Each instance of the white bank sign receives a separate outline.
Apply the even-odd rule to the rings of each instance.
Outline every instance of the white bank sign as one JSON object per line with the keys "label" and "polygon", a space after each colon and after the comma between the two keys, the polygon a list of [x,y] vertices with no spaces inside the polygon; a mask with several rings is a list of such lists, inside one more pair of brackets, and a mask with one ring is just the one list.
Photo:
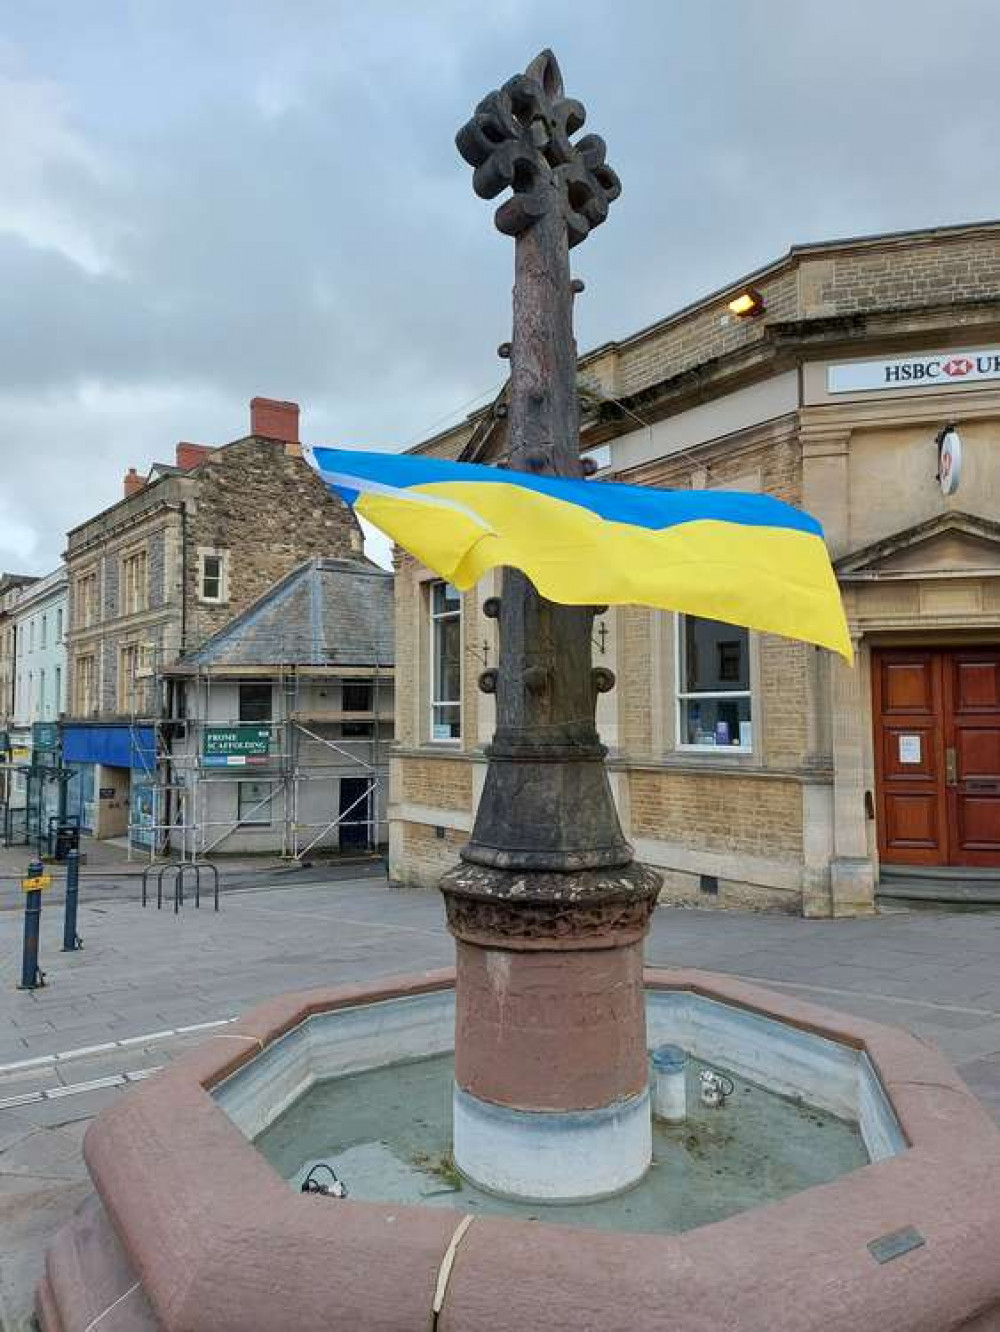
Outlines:
{"label": "white bank sign", "polygon": [[828,366],[827,383],[828,392],[835,393],[885,389],[901,389],[927,387],[949,387],[954,384],[977,381],[1000,379],[1000,348],[937,354],[888,360],[854,362]]}

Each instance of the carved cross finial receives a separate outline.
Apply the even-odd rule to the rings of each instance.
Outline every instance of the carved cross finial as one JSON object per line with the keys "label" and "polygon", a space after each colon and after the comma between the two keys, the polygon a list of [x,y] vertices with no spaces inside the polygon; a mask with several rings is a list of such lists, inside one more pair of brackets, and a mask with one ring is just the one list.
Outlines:
{"label": "carved cross finial", "polygon": [[545,50],[531,62],[524,74],[517,75],[480,102],[473,116],[456,135],[456,144],[462,157],[475,168],[473,182],[476,195],[491,200],[509,186],[514,192],[497,210],[494,221],[502,233],[514,236],[521,234],[549,209],[560,207],[566,220],[568,244],[574,247],[607,218],[610,203],[622,192],[617,174],[605,163],[606,145],[600,135],[588,134],[574,144],[570,137],[583,126],[587,114],[580,101],[565,97],[562,76],[553,52]]}

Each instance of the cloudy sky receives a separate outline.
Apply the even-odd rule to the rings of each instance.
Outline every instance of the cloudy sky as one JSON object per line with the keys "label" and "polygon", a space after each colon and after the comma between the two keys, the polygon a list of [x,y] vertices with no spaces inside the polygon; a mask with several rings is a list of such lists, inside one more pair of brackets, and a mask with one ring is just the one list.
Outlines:
{"label": "cloudy sky", "polygon": [[802,241],[1000,216],[999,94],[995,68],[1000,32],[998,0],[519,0],[472,4],[448,0],[100,0],[0,0],[0,568],[42,573],[57,564],[66,530],[119,497],[123,471],[170,459],[177,439],[221,443],[247,432],[249,399],[257,393],[301,402],[305,440],[398,449],[461,416],[500,384],[495,348],[508,334],[512,246],[491,227],[492,207],[475,199],[452,137],[477,100],[548,44],[558,53],[570,94],[582,97],[625,187],[609,221],[575,256],[588,293],[577,305],[580,348],[628,333]]}

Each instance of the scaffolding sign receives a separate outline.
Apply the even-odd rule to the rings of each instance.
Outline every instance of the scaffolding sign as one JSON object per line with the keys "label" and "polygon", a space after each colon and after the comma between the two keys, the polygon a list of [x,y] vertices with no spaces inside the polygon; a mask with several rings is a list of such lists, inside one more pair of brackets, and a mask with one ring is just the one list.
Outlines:
{"label": "scaffolding sign", "polygon": [[239,767],[265,764],[270,760],[271,739],[270,726],[264,725],[229,727],[206,726],[204,730],[202,756],[202,765],[206,767]]}

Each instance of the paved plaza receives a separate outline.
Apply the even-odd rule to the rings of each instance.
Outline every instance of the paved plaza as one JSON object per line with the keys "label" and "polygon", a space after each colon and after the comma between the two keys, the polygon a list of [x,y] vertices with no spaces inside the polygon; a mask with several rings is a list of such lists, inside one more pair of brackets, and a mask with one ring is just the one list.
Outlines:
{"label": "paved plaza", "polygon": [[[302,876],[226,891],[219,914],[187,904],[181,913],[140,908],[135,882],[119,893],[81,902],[79,929],[86,945],[80,953],[61,953],[62,911],[53,901],[43,912],[41,962],[49,984],[30,994],[19,990],[22,917],[18,910],[0,911],[0,1330],[28,1328],[33,1287],[51,1235],[89,1191],[80,1145],[88,1122],[99,1109],[199,1040],[226,1040],[226,1021],[274,993],[433,968],[450,963],[453,951],[437,893],[391,890],[379,872],[343,867],[339,877],[304,883]],[[788,990],[815,1002],[902,1026],[940,1045],[1000,1121],[1000,914],[897,913],[859,920],[811,921],[792,917],[658,908],[647,950],[650,963],[714,969]]]}

